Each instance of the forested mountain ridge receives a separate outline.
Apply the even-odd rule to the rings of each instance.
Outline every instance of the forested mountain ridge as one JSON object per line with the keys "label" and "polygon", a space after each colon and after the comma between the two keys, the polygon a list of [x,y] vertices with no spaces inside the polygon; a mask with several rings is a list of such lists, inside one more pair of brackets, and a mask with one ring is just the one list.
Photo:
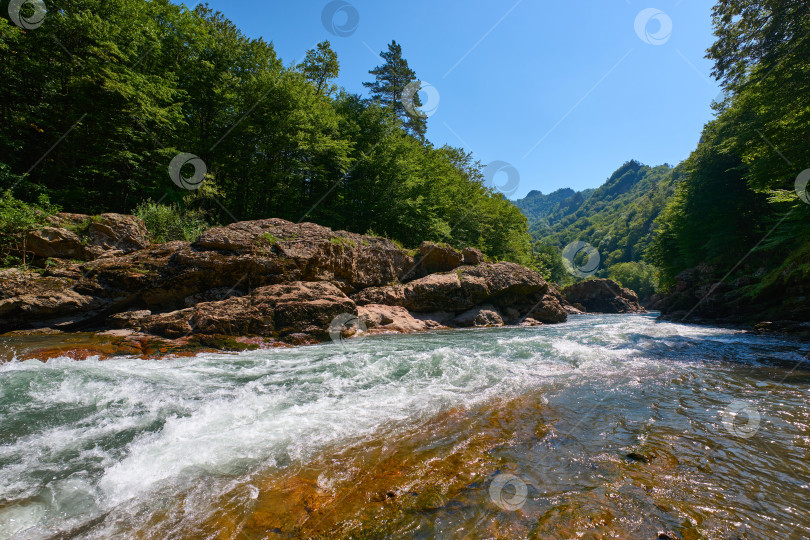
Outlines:
{"label": "forested mountain ridge", "polygon": [[549,194],[544,194],[540,191],[534,190],[528,193],[525,198],[516,200],[515,203],[527,217],[531,223],[535,223],[539,221],[546,221],[553,211],[557,209],[561,203],[572,198],[578,193],[570,188],[561,188]]}
{"label": "forested mountain ridge", "polygon": [[535,191],[515,203],[524,213],[530,221],[530,232],[535,240],[562,249],[571,242],[582,241],[589,243],[598,249],[603,265],[607,269],[615,264],[642,261],[654,235],[654,222],[667,203],[667,199],[673,194],[678,170],[666,165],[651,168],[636,161],[629,161],[612,174],[603,185],[596,189],[575,192],[570,189],[560,189],[548,195]]}

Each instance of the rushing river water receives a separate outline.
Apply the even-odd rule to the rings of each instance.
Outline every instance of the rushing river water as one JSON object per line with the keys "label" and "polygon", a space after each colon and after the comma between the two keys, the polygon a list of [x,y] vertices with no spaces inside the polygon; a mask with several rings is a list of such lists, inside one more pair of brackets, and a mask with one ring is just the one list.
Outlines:
{"label": "rushing river water", "polygon": [[309,347],[150,361],[134,359],[25,361],[0,364],[0,538],[252,538],[345,537],[368,538],[656,538],[661,532],[682,539],[810,538],[810,385],[809,344],[743,334],[734,330],[663,323],[643,316],[578,316],[565,325],[370,337]]}

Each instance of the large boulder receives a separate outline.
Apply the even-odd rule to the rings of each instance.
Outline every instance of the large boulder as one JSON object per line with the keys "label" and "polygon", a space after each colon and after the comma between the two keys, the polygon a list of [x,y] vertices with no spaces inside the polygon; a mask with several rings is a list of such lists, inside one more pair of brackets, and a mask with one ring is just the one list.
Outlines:
{"label": "large boulder", "polygon": [[457,312],[464,311],[487,299],[490,295],[485,283],[480,279],[464,279],[461,273],[452,272],[444,274],[432,274],[404,285],[394,285],[367,289],[352,297],[358,305],[379,304],[401,306],[418,313],[427,313],[444,311]]}
{"label": "large boulder", "polygon": [[462,250],[463,265],[477,265],[482,264],[485,260],[484,254],[480,250],[473,248],[466,248]]}
{"label": "large boulder", "polygon": [[536,272],[518,264],[506,262],[499,263],[487,263],[472,267],[464,267],[459,270],[460,274],[464,280],[478,279],[484,282],[491,297],[499,297],[502,301],[507,302],[514,296],[520,297],[540,291],[549,291],[549,286],[541,276]]}
{"label": "large boulder", "polygon": [[143,325],[149,320],[152,315],[151,310],[129,310],[111,315],[107,319],[107,324],[114,329],[127,329],[140,330]]}
{"label": "large boulder", "polygon": [[485,282],[480,279],[466,279],[462,273],[451,272],[446,274],[432,274],[407,284],[404,289],[405,301],[404,306],[411,311],[425,313],[440,311],[449,311],[458,312],[466,310],[488,299],[490,294]]}
{"label": "large boulder", "polygon": [[418,277],[440,272],[446,272],[454,270],[463,264],[463,256],[460,252],[445,244],[439,244],[425,241],[420,246],[413,273],[413,277]]}
{"label": "large boulder", "polygon": [[91,220],[87,232],[91,245],[89,249],[92,254],[100,256],[108,252],[123,253],[130,253],[148,247],[150,243],[150,234],[142,220],[134,216],[111,213],[105,213]]}
{"label": "large boulder", "polygon": [[134,216],[111,213],[96,216],[62,213],[48,218],[49,225],[27,235],[26,251],[36,257],[45,258],[90,260],[100,258],[131,253],[150,246],[150,235],[142,220]]}
{"label": "large boulder", "polygon": [[23,327],[40,326],[49,320],[67,317],[96,310],[107,305],[104,300],[75,290],[76,281],[66,278],[50,277],[42,276],[36,273],[12,269],[0,271],[0,331],[8,331]]}
{"label": "large boulder", "polygon": [[405,288],[405,300],[404,307],[416,312],[449,311],[462,312],[484,303],[492,304],[500,308],[505,308],[523,302],[527,296],[537,293],[544,293],[549,290],[549,286],[538,273],[517,264],[503,262],[501,263],[486,263],[473,267],[469,266],[461,267],[455,272],[443,274],[434,274],[407,284]]}
{"label": "large boulder", "polygon": [[[217,286],[219,280],[203,281],[187,269],[173,262],[179,253],[190,249],[188,242],[171,242],[157,245],[125,255],[117,257],[101,258],[81,265],[84,276],[99,288],[98,294],[110,297],[129,298],[130,302],[155,311],[167,310],[183,307],[185,298]],[[235,281],[228,283],[232,276],[227,275],[223,272],[219,279],[226,282],[224,286],[233,285]]]}
{"label": "large boulder", "polygon": [[85,248],[80,237],[72,231],[62,228],[48,226],[28,234],[25,248],[27,252],[41,258],[82,259],[85,254]]}
{"label": "large boulder", "polygon": [[538,302],[527,312],[527,317],[546,324],[553,324],[562,323],[567,321],[568,315],[571,311],[567,306],[560,302],[556,296],[551,294],[547,294],[542,296]]}
{"label": "large boulder", "polygon": [[531,319],[531,325],[541,324],[553,324],[567,322],[569,311],[568,307],[556,297],[554,288],[549,288],[516,298],[512,298],[508,306],[500,309],[505,321],[511,324],[521,324]]}
{"label": "large boulder", "polygon": [[404,308],[399,306],[391,306],[375,304],[369,304],[364,306],[358,307],[358,316],[370,331],[378,331],[402,333],[413,333],[422,332],[434,328],[443,326],[438,322],[418,319]]}
{"label": "large boulder", "polygon": [[[148,309],[155,313],[166,313],[262,287],[301,281],[329,281],[345,292],[352,293],[365,288],[395,282],[414,266],[412,257],[388,240],[338,231],[308,223],[296,224],[282,220],[272,219],[239,223],[206,231],[196,243],[176,242],[150,246],[127,254],[128,242],[138,243],[137,221],[129,228],[122,226],[114,230],[130,232],[117,236],[124,242],[107,246],[121,248],[109,252],[118,256],[110,257],[97,253],[98,258],[80,266],[81,286],[94,290],[80,293],[100,296],[113,302],[105,316],[130,309]],[[82,215],[60,215],[52,224],[94,229],[95,221]],[[127,222],[113,215],[103,215],[97,225],[110,227]],[[87,306],[73,303],[77,312],[86,311]],[[66,273],[64,269],[53,268],[50,272]]]}
{"label": "large boulder", "polygon": [[607,279],[594,279],[580,282],[565,288],[562,292],[569,303],[583,305],[588,312],[595,313],[642,313],[646,310],[640,305],[637,295],[632,291],[622,287],[614,281]]}
{"label": "large boulder", "polygon": [[363,290],[351,297],[358,306],[375,304],[379,305],[394,306],[405,306],[405,286],[399,284],[382,287],[371,287]]}
{"label": "large boulder", "polygon": [[[415,313],[448,312],[461,313],[483,304],[491,304],[500,309],[516,306],[524,310],[528,310],[538,303],[544,303],[542,297],[551,289],[539,274],[520,265],[505,263],[484,263],[477,266],[463,266],[452,272],[432,274],[403,285],[394,285],[366,289],[352,297],[358,305],[377,304],[401,306]],[[532,296],[540,294],[539,299]]]}
{"label": "large boulder", "polygon": [[141,318],[135,318],[131,319],[133,326],[124,326],[124,328],[140,331],[168,338],[180,338],[189,336],[194,332],[194,328],[191,323],[194,313],[192,307],[187,309],[166,313],[158,314]]}
{"label": "large boulder", "polygon": [[210,229],[201,235],[193,247],[196,252],[214,252],[240,256],[252,261],[254,266],[268,266],[271,271],[287,272],[284,282],[291,278],[307,281],[332,281],[349,294],[368,287],[379,286],[397,281],[413,268],[413,258],[391,241],[386,239],[341,231],[337,231],[311,223],[294,223],[279,219],[261,220],[235,223],[227,226]]}

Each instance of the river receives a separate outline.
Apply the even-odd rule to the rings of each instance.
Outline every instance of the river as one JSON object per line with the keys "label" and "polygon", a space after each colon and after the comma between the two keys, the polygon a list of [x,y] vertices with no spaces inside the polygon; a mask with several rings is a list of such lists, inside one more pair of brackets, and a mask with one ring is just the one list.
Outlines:
{"label": "river", "polygon": [[0,365],[0,539],[89,538],[521,538],[652,539],[661,534],[684,539],[810,538],[810,344],[727,329],[660,322],[652,315],[587,315],[561,325],[376,336],[314,346],[158,360],[128,358],[10,362]]}

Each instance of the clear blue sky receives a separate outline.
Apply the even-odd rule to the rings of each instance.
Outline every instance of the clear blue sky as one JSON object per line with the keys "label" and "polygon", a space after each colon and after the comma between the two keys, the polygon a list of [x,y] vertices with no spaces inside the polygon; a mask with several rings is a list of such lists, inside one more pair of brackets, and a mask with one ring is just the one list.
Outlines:
{"label": "clear blue sky", "polygon": [[[346,0],[351,6],[337,13],[334,20],[339,28],[353,8],[359,16],[359,24],[352,34],[341,38],[329,32],[321,20],[327,0],[270,1],[212,0],[209,4],[235,22],[247,35],[271,41],[285,64],[298,61],[318,42],[329,38],[339,57],[342,69],[338,84],[353,92],[366,94],[361,82],[371,80],[368,71],[381,63],[377,55],[393,38],[402,45],[404,55],[421,80],[432,84],[441,96],[438,108],[428,121],[428,137],[436,146],[446,143],[472,150],[484,164],[497,160],[509,162],[521,173],[517,198],[536,188],[546,193],[565,186],[579,190],[600,185],[622,163],[633,158],[652,165],[681,162],[698,143],[703,124],[712,117],[710,104],[720,90],[710,77],[711,63],[703,57],[712,40],[709,0],[506,0],[413,0],[406,2],[371,0]],[[666,15],[651,19],[638,35],[635,23],[639,13],[653,7]],[[666,31],[667,16],[671,23],[671,34]]]}

